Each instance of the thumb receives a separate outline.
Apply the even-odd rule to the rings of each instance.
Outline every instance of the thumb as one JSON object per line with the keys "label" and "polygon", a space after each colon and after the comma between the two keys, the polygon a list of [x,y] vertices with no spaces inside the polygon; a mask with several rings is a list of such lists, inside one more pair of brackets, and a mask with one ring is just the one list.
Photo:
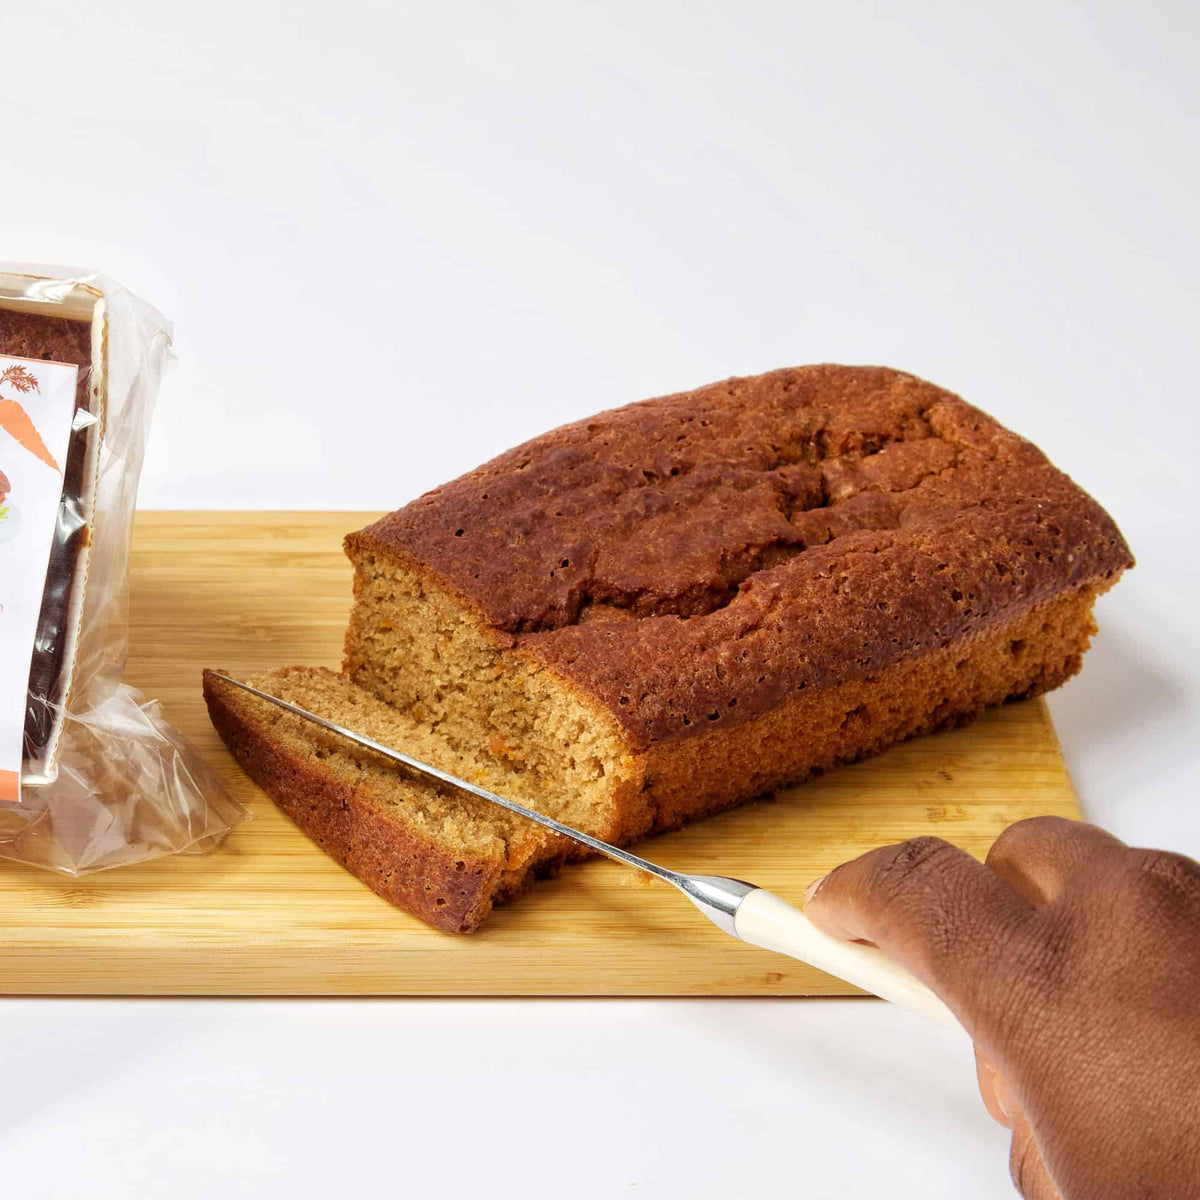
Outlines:
{"label": "thumb", "polygon": [[1061,1200],[1060,1194],[1050,1177],[1028,1119],[1004,1077],[976,1046],[975,1053],[979,1089],[986,1108],[993,1119],[1013,1133],[1010,1151],[1010,1174],[1019,1193],[1027,1200]]}
{"label": "thumb", "polygon": [[1008,1114],[1012,1123],[1013,1136],[1010,1151],[1010,1175],[1017,1190],[1024,1200],[1062,1200],[1061,1194],[1053,1182],[1042,1158],[1040,1150],[1024,1111],[1018,1106],[1014,1106],[1013,1110]]}
{"label": "thumb", "polygon": [[1008,1154],[1008,1169],[1018,1192],[1028,1200],[1062,1200],[1045,1164],[1030,1122],[1008,1082],[976,1045],[976,1071],[979,1081],[979,1093],[992,1119],[1005,1128],[1013,1130],[1013,1142]]}

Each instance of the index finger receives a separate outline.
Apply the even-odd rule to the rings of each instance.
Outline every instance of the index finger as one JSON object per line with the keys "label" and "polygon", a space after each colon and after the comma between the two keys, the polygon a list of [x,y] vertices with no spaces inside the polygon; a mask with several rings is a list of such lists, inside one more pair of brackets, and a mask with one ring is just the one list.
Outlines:
{"label": "index finger", "polygon": [[805,908],[813,922],[833,936],[871,941],[914,974],[948,1004],[971,1034],[994,1027],[991,1019],[1004,1011],[1005,1001],[1001,977],[1012,977],[1012,958],[1021,934],[1035,914],[1034,909],[991,870],[954,846],[937,838],[924,837],[874,850],[833,870],[821,883]]}

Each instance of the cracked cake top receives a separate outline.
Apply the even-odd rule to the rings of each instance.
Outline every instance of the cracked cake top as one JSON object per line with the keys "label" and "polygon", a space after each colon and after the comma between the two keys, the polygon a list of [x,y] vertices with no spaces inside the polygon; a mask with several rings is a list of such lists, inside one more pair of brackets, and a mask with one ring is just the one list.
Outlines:
{"label": "cracked cake top", "polygon": [[913,376],[885,368],[818,365],[772,372],[629,405],[547,433],[442,486],[348,539],[348,552],[391,555],[424,571],[471,606],[497,636],[602,701],[640,742],[690,734],[716,721],[741,722],[806,688],[871,677],[892,662],[933,649],[1076,586],[1105,590],[1133,559],[1113,519],[1037,449],[961,399]]}

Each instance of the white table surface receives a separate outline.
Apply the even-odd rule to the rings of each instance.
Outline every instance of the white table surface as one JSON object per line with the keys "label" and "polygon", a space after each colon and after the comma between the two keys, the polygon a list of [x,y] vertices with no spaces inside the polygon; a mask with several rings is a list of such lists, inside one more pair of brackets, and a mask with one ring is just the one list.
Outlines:
{"label": "white table surface", "polygon": [[[145,470],[144,507],[390,508],[542,428],[621,402],[773,366],[820,360],[891,363],[957,389],[1036,441],[1115,513],[1140,565],[1099,608],[1102,631],[1082,676],[1052,698],[1057,725],[1088,815],[1129,839],[1200,854],[1197,511],[1197,17],[1194,5],[689,3],[611,4],[163,3],[57,1],[4,13],[2,255],[99,266],[176,317],[179,366],[167,383]],[[43,1001],[0,1002],[0,1188],[10,1197],[618,1196],[1007,1197],[1006,1141],[976,1101],[968,1049],[948,1034],[871,1001]]]}

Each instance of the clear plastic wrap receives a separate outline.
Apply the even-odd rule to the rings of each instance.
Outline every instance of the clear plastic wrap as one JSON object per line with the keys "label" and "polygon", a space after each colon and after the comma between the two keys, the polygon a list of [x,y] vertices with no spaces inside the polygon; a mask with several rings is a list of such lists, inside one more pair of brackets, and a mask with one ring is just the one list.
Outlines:
{"label": "clear plastic wrap", "polygon": [[[162,375],[170,360],[171,326],[158,313],[103,276],[63,269],[0,263],[0,355],[37,369],[57,363],[77,372],[78,392],[61,467],[36,435],[20,444],[60,472],[62,485],[45,584],[7,580],[8,590],[37,586],[42,592],[31,663],[0,663],[0,685],[20,671],[28,681],[18,801],[0,803],[0,857],[75,875],[120,866],[171,853],[208,849],[249,815],[165,721],[158,706],[121,680],[128,649],[128,571],[136,494],[152,412]],[[16,443],[0,431],[0,467]]]}

